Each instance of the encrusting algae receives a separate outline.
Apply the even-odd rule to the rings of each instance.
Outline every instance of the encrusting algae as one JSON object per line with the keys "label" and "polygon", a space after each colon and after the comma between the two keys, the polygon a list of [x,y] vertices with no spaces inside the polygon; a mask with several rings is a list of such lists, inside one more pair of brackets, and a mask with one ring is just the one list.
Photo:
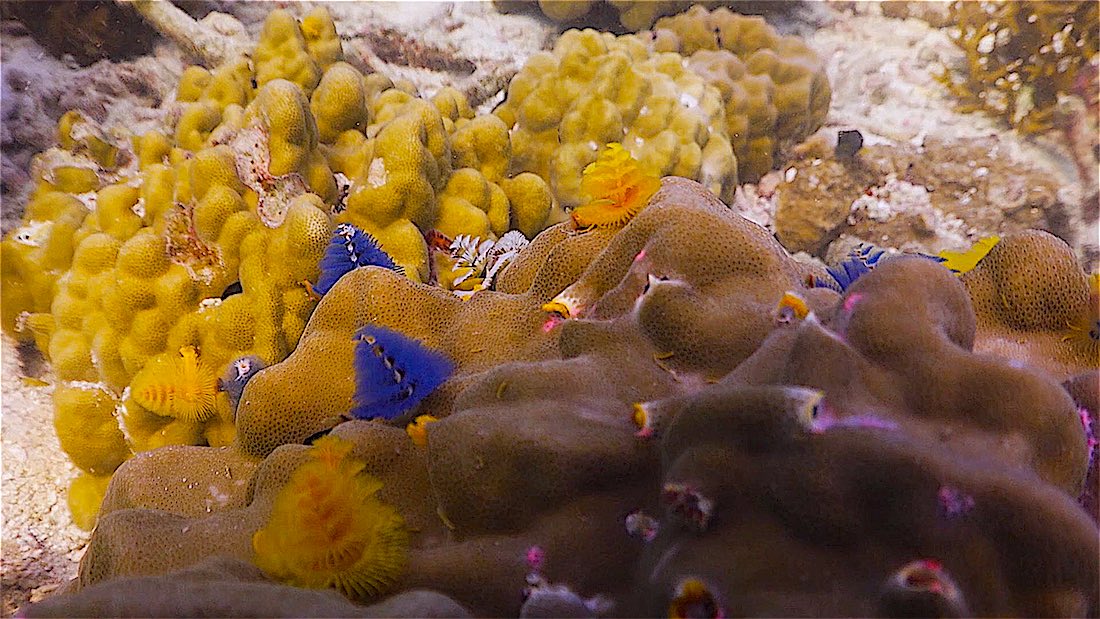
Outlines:
{"label": "encrusting algae", "polygon": [[[1052,128],[1059,96],[1081,90],[1079,77],[1096,70],[1093,60],[1100,49],[1100,36],[1097,29],[1098,3],[1089,0],[1052,2],[1031,0],[979,1],[964,0],[950,3],[950,20],[958,26],[954,41],[965,53],[966,67],[957,71],[946,71],[937,77],[961,102],[962,111],[984,110],[1001,117],[1006,123],[1024,133],[1037,134]],[[1082,94],[1095,97],[1095,92]]]}
{"label": "encrusting algae", "polygon": [[354,444],[338,437],[326,436],[317,440],[309,450],[309,459],[297,469],[277,496],[268,523],[252,537],[256,565],[271,577],[295,586],[320,589],[335,588],[353,599],[363,599],[387,590],[401,574],[407,559],[408,534],[403,519],[394,508],[381,502],[376,496],[383,483],[364,472],[365,463],[351,455]]}

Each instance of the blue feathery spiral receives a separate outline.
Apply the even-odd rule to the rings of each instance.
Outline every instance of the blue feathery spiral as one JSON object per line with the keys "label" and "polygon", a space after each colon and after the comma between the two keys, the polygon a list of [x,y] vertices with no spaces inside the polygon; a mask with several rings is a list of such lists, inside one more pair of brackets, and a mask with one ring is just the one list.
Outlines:
{"label": "blue feathery spiral", "polygon": [[851,284],[874,268],[881,258],[887,255],[885,251],[873,245],[866,243],[860,243],[857,247],[850,251],[846,258],[837,265],[826,268],[833,281],[821,280],[815,280],[815,287],[827,287],[843,293]]}
{"label": "blue feathery spiral", "polygon": [[357,332],[354,364],[356,381],[355,406],[351,414],[358,419],[382,418],[390,421],[411,409],[448,379],[454,368],[450,359],[442,353],[426,347],[416,340],[384,327],[368,324]]}
{"label": "blue feathery spiral", "polygon": [[357,268],[374,265],[397,271],[403,272],[370,234],[364,232],[353,225],[344,223],[338,225],[320,263],[320,276],[312,291],[322,296],[345,274]]}
{"label": "blue feathery spiral", "polygon": [[[861,243],[850,251],[846,258],[837,265],[832,267],[827,267],[827,271],[833,281],[814,279],[815,287],[827,287],[842,293],[858,279],[873,270],[882,259],[891,257],[885,250],[868,243]],[[940,263],[946,260],[941,257],[917,252],[915,255]]]}

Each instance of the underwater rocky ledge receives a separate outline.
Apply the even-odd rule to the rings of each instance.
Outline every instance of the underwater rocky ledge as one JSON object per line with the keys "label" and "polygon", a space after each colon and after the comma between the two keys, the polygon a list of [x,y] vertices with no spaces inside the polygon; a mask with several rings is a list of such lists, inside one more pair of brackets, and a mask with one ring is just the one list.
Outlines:
{"label": "underwater rocky ledge", "polygon": [[[22,616],[1100,616],[1100,554],[1095,422],[1100,404],[1100,274],[1096,274],[1096,5],[1083,3],[915,3],[577,2],[427,4],[52,3],[36,15],[15,4],[4,7],[2,320],[4,332],[4,613]],[[114,26],[136,33],[131,49],[94,44]],[[91,85],[80,100],[57,96],[66,81]],[[1001,83],[983,71],[1004,64]]]}

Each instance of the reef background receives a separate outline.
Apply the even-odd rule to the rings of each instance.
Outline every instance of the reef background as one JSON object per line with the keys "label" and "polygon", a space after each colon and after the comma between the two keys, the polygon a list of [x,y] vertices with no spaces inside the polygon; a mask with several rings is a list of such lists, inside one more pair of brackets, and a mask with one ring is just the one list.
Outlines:
{"label": "reef background", "polygon": [[[768,21],[783,34],[798,33],[825,59],[834,97],[826,125],[790,163],[739,191],[733,207],[784,237],[814,239],[803,244],[788,242],[789,249],[824,256],[841,255],[859,240],[929,250],[962,249],[976,236],[1042,226],[1068,238],[1087,268],[1096,268],[1096,178],[1082,178],[1065,131],[1022,137],[988,114],[956,112],[957,101],[933,78],[941,65],[960,62],[963,53],[948,38],[944,3],[869,3],[835,2],[765,7]],[[59,58],[37,42],[20,22],[5,18],[0,26],[2,84],[0,132],[3,154],[2,228],[6,232],[22,215],[31,156],[54,143],[57,119],[68,109],[78,109],[102,125],[142,131],[165,122],[159,105],[172,92],[187,61],[175,44],[158,39],[135,57],[119,61],[103,60],[82,66],[75,58]],[[58,446],[50,413],[51,371],[30,348],[19,349],[5,334],[2,346],[2,559],[3,615],[41,598],[72,578],[89,535],[73,526],[64,495],[75,470]],[[427,96],[446,83],[470,93],[487,110],[499,100],[498,91],[531,54],[550,44],[563,27],[531,13],[500,14],[487,2],[454,4],[340,3],[329,5],[349,59],[394,77],[406,77]],[[828,152],[838,129],[858,129],[864,136],[864,159],[871,169],[856,179],[849,169],[823,163],[818,151]],[[253,39],[272,4],[193,2],[180,4],[198,16],[213,8],[233,15]],[[929,196],[939,190],[974,196],[959,212],[943,212]],[[877,210],[853,208],[852,186],[865,183]],[[918,157],[922,169],[897,171],[891,181],[890,163]],[[303,15],[314,3],[277,3]],[[950,186],[929,189],[926,179],[950,179]],[[810,191],[800,184],[819,176],[825,180]],[[815,214],[812,218],[785,217],[791,211]],[[417,58],[413,67],[402,59]]]}

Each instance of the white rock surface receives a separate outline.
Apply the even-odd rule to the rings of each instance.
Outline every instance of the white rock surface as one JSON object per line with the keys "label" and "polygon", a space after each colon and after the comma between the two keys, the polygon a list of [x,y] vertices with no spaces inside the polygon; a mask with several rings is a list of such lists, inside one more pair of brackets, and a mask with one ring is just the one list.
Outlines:
{"label": "white rock surface", "polygon": [[[9,616],[25,603],[39,600],[75,576],[78,563],[90,535],[73,525],[66,498],[69,483],[76,475],[75,468],[61,450],[52,423],[51,386],[33,386],[24,381],[16,343],[4,334],[0,348],[2,371],[0,378],[0,487],[2,523],[0,578],[4,616]],[[32,372],[42,380],[52,383],[53,377],[46,367],[44,373]]]}

